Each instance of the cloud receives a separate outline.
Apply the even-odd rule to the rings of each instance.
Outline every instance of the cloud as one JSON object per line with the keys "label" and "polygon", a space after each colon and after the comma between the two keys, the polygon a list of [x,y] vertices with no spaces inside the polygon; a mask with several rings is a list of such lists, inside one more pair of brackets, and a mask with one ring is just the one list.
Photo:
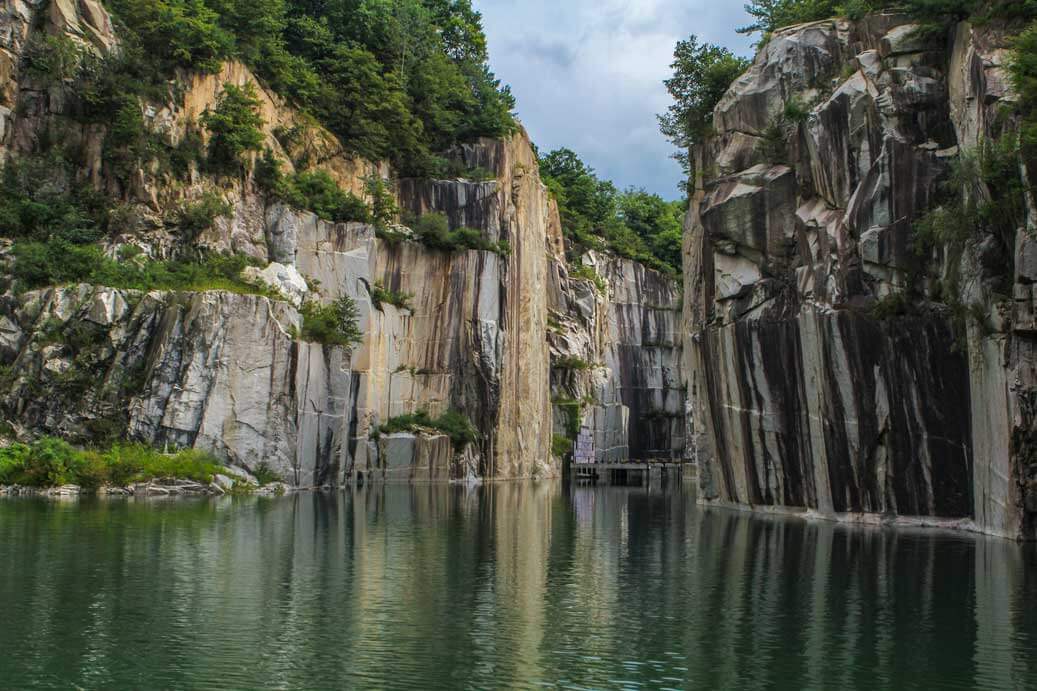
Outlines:
{"label": "cloud", "polygon": [[560,69],[566,70],[572,66],[577,56],[576,50],[569,44],[560,40],[554,40],[536,36],[525,36],[520,39],[511,39],[498,49],[505,53],[524,53],[529,62],[547,62]]}
{"label": "cloud", "polygon": [[675,42],[695,32],[701,40],[725,45],[740,53],[748,54],[750,40],[734,32],[747,21],[741,2],[715,0],[476,0],[475,4],[482,13],[489,42],[491,64],[498,77],[513,87],[520,119],[543,151],[565,146],[578,152],[602,176],[612,180],[620,187],[643,187],[671,199],[677,197],[681,173],[671,157],[672,147],[657,130],[656,114],[664,111],[670,102],[662,81],[669,76]]}

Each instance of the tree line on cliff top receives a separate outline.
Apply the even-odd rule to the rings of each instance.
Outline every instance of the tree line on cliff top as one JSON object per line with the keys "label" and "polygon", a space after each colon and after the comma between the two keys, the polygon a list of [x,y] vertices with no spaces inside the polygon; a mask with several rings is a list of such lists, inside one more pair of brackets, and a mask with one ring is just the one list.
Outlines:
{"label": "tree line on cliff top", "polygon": [[239,59],[247,63],[265,84],[332,130],[352,152],[372,160],[389,159],[402,175],[436,175],[447,163],[436,154],[459,142],[482,136],[499,137],[514,131],[514,98],[489,69],[486,41],[479,14],[468,0],[107,0],[120,29],[124,52],[134,54],[137,80],[164,84],[178,68],[215,73],[225,59]]}
{"label": "tree line on cliff top", "polygon": [[600,179],[594,170],[573,151],[563,148],[539,156],[541,177],[557,201],[564,232],[570,243],[570,259],[575,261],[578,255],[587,250],[607,251],[638,262],[663,273],[674,275],[679,273],[682,265],[681,248],[685,201],[668,201],[643,189],[631,188],[620,192],[611,181]]}
{"label": "tree line on cliff top", "polygon": [[[516,131],[513,96],[489,70],[487,44],[480,16],[469,0],[106,0],[120,39],[119,50],[97,57],[63,36],[34,36],[26,47],[22,68],[43,86],[74,83],[74,118],[107,128],[102,152],[107,172],[125,186],[141,167],[182,178],[195,164],[204,172],[228,177],[252,170],[256,184],[284,202],[334,221],[373,221],[384,226],[395,214],[379,214],[318,170],[287,175],[269,151],[264,157],[258,94],[227,83],[216,104],[196,124],[210,134],[205,147],[197,129],[189,126],[186,138],[173,146],[151,129],[142,116],[141,101],[162,102],[179,99],[184,73],[217,73],[228,59],[245,62],[265,86],[337,135],[349,153],[372,160],[388,160],[400,177],[456,177],[458,165],[442,154],[454,145],[481,137],[502,138]],[[609,250],[669,273],[679,272],[682,206],[635,188],[622,193],[564,148],[545,157],[541,170],[559,204],[573,256],[587,249]],[[70,246],[91,245],[113,227],[114,200],[79,186],[38,184],[41,180],[75,177],[76,161],[66,161],[44,146],[45,155],[10,165],[0,180],[0,222],[0,235],[32,244],[37,263],[19,262],[30,274],[21,281],[26,286],[45,285],[57,279]],[[22,173],[42,166],[48,173],[25,184]],[[35,213],[46,206],[62,213]],[[285,139],[299,136],[286,130]]]}
{"label": "tree line on cliff top", "polygon": [[[159,84],[178,68],[215,72],[226,58],[238,58],[248,64],[269,87],[315,117],[338,136],[354,153],[373,160],[388,159],[402,176],[433,177],[446,174],[450,164],[438,154],[458,143],[481,137],[502,137],[514,131],[514,98],[489,69],[487,45],[479,14],[468,0],[108,0],[127,40],[125,50],[137,53],[146,67],[140,77]],[[564,149],[545,157],[541,168],[561,208],[566,231],[579,248],[607,249],[671,273],[680,270],[681,206],[638,189],[619,192],[611,182],[601,180],[571,152]]]}
{"label": "tree line on cliff top", "polygon": [[[772,32],[788,26],[840,16],[856,20],[879,10],[898,10],[915,17],[922,32],[944,32],[955,22],[968,19],[978,22],[1000,21],[1016,24],[1009,71],[1020,100],[1018,107],[1020,122],[1019,143],[1028,161],[1037,161],[1037,8],[1037,0],[753,0],[744,7],[753,21],[738,32],[761,35],[759,46],[765,45]],[[702,43],[694,35],[677,44],[672,65],[673,75],[665,83],[674,103],[659,118],[661,132],[677,147],[674,157],[681,165],[686,176],[681,185],[690,195],[696,173],[688,152],[712,132],[714,109],[730,86],[750,65],[750,61],[736,55],[728,49],[714,44]]]}

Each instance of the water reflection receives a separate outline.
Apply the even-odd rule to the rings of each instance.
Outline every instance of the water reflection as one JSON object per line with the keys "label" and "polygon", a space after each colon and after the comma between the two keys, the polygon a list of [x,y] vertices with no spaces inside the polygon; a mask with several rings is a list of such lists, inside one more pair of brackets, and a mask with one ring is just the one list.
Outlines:
{"label": "water reflection", "polygon": [[0,687],[328,688],[350,686],[406,688],[507,687],[552,684],[590,687],[801,688],[1018,688],[1037,685],[1037,607],[1037,560],[1033,549],[974,536],[861,529],[702,509],[679,487],[662,492],[636,488],[562,488],[556,484],[506,484],[474,488],[440,486],[367,488],[351,494],[148,504],[100,501],[66,504],[19,500],[0,501]]}

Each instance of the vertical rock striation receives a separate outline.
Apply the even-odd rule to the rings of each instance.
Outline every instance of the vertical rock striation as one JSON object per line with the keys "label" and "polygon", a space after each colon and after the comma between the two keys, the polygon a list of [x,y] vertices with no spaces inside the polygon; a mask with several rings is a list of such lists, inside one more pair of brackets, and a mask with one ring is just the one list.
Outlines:
{"label": "vertical rock striation", "polygon": [[[701,501],[755,507],[773,507],[867,520],[898,517],[961,525],[1011,538],[1035,538],[1034,431],[1034,375],[1031,279],[1027,272],[1034,218],[1016,232],[1013,247],[977,227],[960,247],[937,247],[932,264],[921,258],[916,221],[937,204],[955,162],[1013,131],[998,109],[1012,98],[1004,72],[1006,40],[998,27],[958,26],[950,43],[918,33],[907,17],[882,13],[857,22],[830,20],[779,30],[716,107],[714,136],[692,154],[701,172],[685,226],[684,370],[690,398],[689,451],[700,463]],[[1011,305],[998,295],[1015,291]]]}
{"label": "vertical rock striation", "polygon": [[[479,423],[480,439],[472,449],[434,471],[437,478],[513,478],[557,474],[550,448],[550,395],[547,341],[546,241],[557,218],[534,171],[529,141],[521,134],[509,141],[484,144],[500,150],[498,180],[490,183],[406,182],[401,198],[409,205],[430,189],[446,190],[428,209],[464,216],[467,224],[509,240],[512,250],[506,257],[487,251],[443,252],[412,242],[389,243],[378,238],[372,225],[330,223],[276,204],[266,209],[263,245],[270,248],[271,259],[318,286],[322,301],[349,295],[359,303],[364,341],[352,351],[296,341],[301,317],[288,302],[222,292],[141,294],[87,286],[54,289],[11,298],[4,345],[12,358],[5,409],[27,428],[80,438],[92,436],[101,409],[94,399],[112,397],[103,423],[149,443],[202,447],[250,469],[264,463],[302,487],[343,482],[354,473],[397,478],[408,448],[416,466],[426,466],[428,454],[443,457],[442,443],[375,439],[374,430],[394,417],[425,410],[435,417],[452,409]],[[407,309],[371,300],[374,286],[413,296]],[[109,378],[135,372],[133,384],[112,390]],[[113,409],[130,399],[128,419]],[[51,392],[45,401],[31,396],[33,389]],[[71,342],[86,327],[84,348]]]}
{"label": "vertical rock striation", "polygon": [[[551,447],[556,421],[551,399],[578,389],[589,403],[576,420],[594,429],[604,458],[680,457],[683,444],[683,392],[680,388],[679,298],[673,282],[631,261],[595,255],[604,288],[567,275],[558,209],[540,179],[538,162],[526,134],[462,145],[448,153],[460,169],[477,170],[485,181],[404,179],[390,183],[403,220],[429,213],[443,213],[453,228],[470,228],[497,251],[431,248],[401,224],[387,229],[358,223],[332,223],[270,199],[252,179],[216,179],[194,164],[180,179],[156,166],[116,172],[104,156],[109,125],[76,118],[76,85],[67,80],[45,82],[18,69],[33,33],[70,37],[84,49],[101,53],[119,48],[111,19],[95,0],[0,1],[0,152],[7,159],[47,153],[48,143],[60,138],[76,181],[120,202],[120,218],[102,244],[109,255],[167,260],[204,251],[245,255],[258,264],[243,275],[275,289],[280,298],[223,291],[145,292],[79,284],[14,294],[6,278],[0,302],[0,414],[23,438],[54,433],[85,444],[130,439],[164,447],[200,447],[247,472],[265,466],[296,486],[311,487],[365,480],[464,480],[555,476],[561,466]],[[254,86],[265,145],[290,174],[297,166],[324,171],[343,189],[364,196],[371,176],[392,180],[388,165],[350,157],[336,138],[263,87],[243,64],[228,61],[216,74],[177,73],[176,100],[140,104],[147,129],[174,148],[229,84]],[[305,302],[329,304],[345,295],[357,302],[362,342],[351,350],[301,341]],[[387,421],[422,411],[434,418],[450,411],[475,423],[478,439],[462,446],[437,430],[381,434]],[[232,211],[195,236],[178,232],[174,212],[206,194],[224,200]],[[572,324],[579,351],[595,367],[570,382],[551,362],[552,354],[575,351],[548,333],[549,318]],[[2,244],[0,262],[11,262],[7,244]]]}
{"label": "vertical rock striation", "polygon": [[555,402],[556,434],[565,435],[572,424],[584,430],[591,444],[583,451],[598,462],[634,460],[680,460],[684,457],[686,413],[682,371],[681,298],[679,287],[672,279],[631,260],[591,252],[583,257],[584,266],[598,276],[596,280],[571,277],[563,262],[554,262],[551,295],[552,324],[548,332],[553,357],[552,380]]}

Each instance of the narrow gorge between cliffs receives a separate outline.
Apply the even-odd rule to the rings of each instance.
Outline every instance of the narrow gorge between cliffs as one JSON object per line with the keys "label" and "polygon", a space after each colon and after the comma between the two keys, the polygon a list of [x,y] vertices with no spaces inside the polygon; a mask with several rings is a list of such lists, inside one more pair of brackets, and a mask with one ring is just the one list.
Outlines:
{"label": "narrow gorge between cliffs", "polygon": [[[746,55],[697,38],[719,34],[701,0],[561,5],[540,13],[490,0],[0,0],[0,601],[0,688],[1025,688],[1037,686],[1037,73],[1037,2],[1028,0],[752,0],[742,10],[716,7]],[[650,135],[676,146],[675,162],[603,135],[635,109],[653,44],[679,32],[668,79],[651,81],[672,98]],[[615,108],[574,126],[575,111],[556,124],[584,147],[569,150],[541,119],[549,94],[553,117],[587,93]],[[536,94],[508,86],[492,66],[516,64],[530,75],[550,63]],[[629,180],[680,167],[686,177],[670,195]],[[505,25],[518,12],[530,23],[487,36],[483,18]]]}

